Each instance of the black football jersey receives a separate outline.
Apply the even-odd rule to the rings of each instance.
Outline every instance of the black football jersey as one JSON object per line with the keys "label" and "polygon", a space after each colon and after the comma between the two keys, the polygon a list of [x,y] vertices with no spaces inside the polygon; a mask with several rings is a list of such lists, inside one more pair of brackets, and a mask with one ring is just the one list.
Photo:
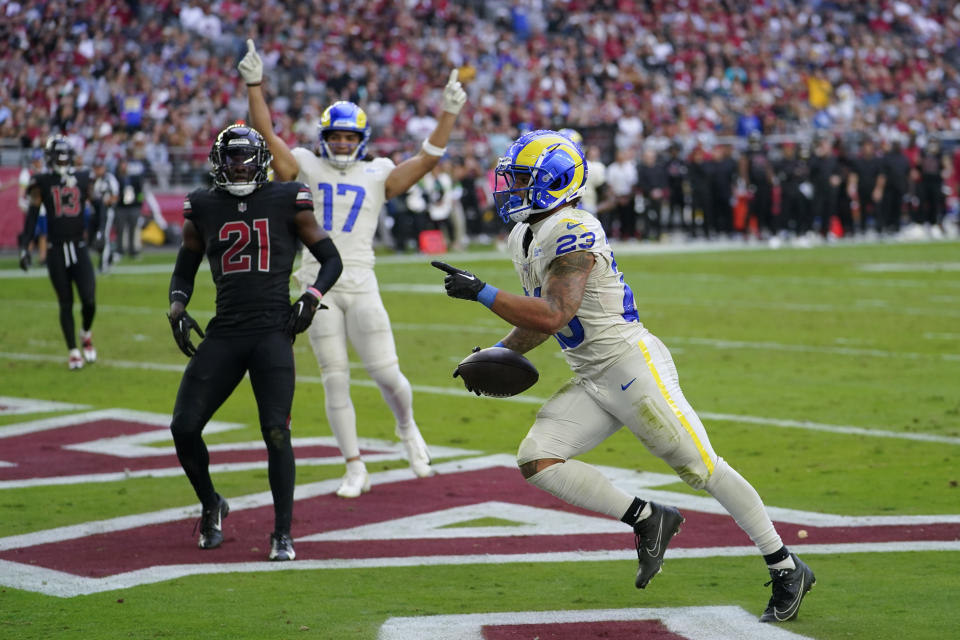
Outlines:
{"label": "black football jersey", "polygon": [[57,243],[82,240],[87,223],[85,205],[90,193],[91,179],[90,172],[84,168],[64,174],[57,172],[40,173],[32,175],[28,187],[28,192],[33,189],[39,189],[43,205],[46,212],[46,229],[48,240],[53,243]]}
{"label": "black football jersey", "polygon": [[194,223],[203,239],[216,290],[216,315],[207,328],[211,334],[245,334],[282,328],[286,323],[290,308],[289,283],[292,267],[297,251],[297,233],[294,219],[299,210],[313,210],[313,200],[308,187],[298,182],[267,182],[248,196],[237,197],[224,190],[212,188],[196,190],[187,195],[184,205],[184,217]]}

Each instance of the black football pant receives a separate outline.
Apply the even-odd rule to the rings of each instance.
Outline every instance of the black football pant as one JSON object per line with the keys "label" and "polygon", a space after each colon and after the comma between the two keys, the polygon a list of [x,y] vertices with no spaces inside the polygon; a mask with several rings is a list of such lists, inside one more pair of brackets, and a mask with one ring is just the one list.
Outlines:
{"label": "black football pant", "polygon": [[178,391],[171,426],[178,458],[199,499],[206,509],[216,505],[216,496],[209,472],[209,455],[201,434],[204,427],[248,372],[257,403],[261,430],[268,454],[268,476],[274,503],[276,532],[290,533],[295,479],[295,461],[290,439],[290,415],[295,383],[294,357],[290,338],[281,330],[245,336],[208,337],[201,341],[186,368]]}
{"label": "black football pant", "polygon": [[76,349],[76,333],[73,312],[73,287],[75,283],[81,303],[82,329],[88,332],[92,326],[95,313],[95,275],[86,244],[82,241],[50,242],[47,253],[47,268],[49,277],[58,298],[60,324],[68,349]]}

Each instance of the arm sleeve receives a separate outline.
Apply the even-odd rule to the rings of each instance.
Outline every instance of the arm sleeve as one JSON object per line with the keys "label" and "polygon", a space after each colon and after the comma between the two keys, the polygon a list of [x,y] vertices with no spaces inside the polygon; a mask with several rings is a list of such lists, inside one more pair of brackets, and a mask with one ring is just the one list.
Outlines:
{"label": "arm sleeve", "polygon": [[336,247],[330,238],[326,237],[310,245],[308,249],[321,265],[318,275],[312,287],[324,294],[332,287],[342,272],[342,260]]}
{"label": "arm sleeve", "polygon": [[192,295],[195,277],[203,258],[203,254],[195,252],[181,246],[179,251],[170,283],[169,292],[169,302],[180,301],[186,306]]}
{"label": "arm sleeve", "polygon": [[20,249],[26,249],[35,236],[40,207],[32,204],[28,206],[27,213],[25,218],[23,231],[20,235]]}

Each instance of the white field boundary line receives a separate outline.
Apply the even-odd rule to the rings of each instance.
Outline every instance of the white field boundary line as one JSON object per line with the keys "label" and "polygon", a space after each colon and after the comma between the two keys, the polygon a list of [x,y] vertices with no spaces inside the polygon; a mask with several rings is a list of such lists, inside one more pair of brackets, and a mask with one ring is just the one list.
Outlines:
{"label": "white field boundary line", "polygon": [[[155,426],[154,430],[66,445],[64,449],[130,459],[175,455],[174,446],[157,447],[151,444],[170,442],[169,415],[122,409],[108,409],[59,416],[0,426],[0,443],[5,438],[27,435],[99,420],[117,420]],[[176,467],[92,474],[65,475],[17,480],[0,481],[0,490],[84,483],[115,482],[133,478],[178,477],[183,470]],[[366,454],[364,458],[372,462],[404,460],[405,456],[400,442],[362,437],[358,442],[362,449],[383,452]],[[257,441],[215,444],[207,446],[211,453],[234,451],[262,450],[263,442]],[[252,462],[211,464],[211,472],[232,472],[266,468],[266,460]],[[436,459],[478,455],[478,451],[433,445],[430,453]],[[328,457],[297,458],[297,466],[338,466],[343,464],[343,457],[339,454]],[[320,446],[337,447],[335,437],[292,438],[295,447]],[[245,424],[210,421],[205,428],[205,433],[210,434],[245,428]],[[0,452],[0,465],[7,467],[16,466],[3,460]]]}
{"label": "white field boundary line", "polygon": [[[506,563],[558,563],[607,561],[622,562],[629,560],[631,551],[627,549],[621,551],[573,552],[554,552],[538,554],[490,554],[443,556],[419,556],[363,559],[299,560],[282,564],[268,561],[256,562],[156,566],[103,578],[86,578],[63,572],[0,560],[0,585],[64,598],[129,588],[190,576],[235,573],[259,573],[275,571],[323,570],[470,565],[500,565]],[[857,543],[813,545],[791,544],[790,549],[802,555],[828,555],[854,553],[942,552],[960,552],[960,541],[913,541],[906,548],[903,542],[877,543]],[[670,560],[757,556],[756,546],[743,546],[669,550]]]}
{"label": "white field boundary line", "polygon": [[[487,637],[484,627],[548,625],[576,623],[596,623],[654,621],[662,623],[673,635],[696,640],[801,640],[810,638],[787,630],[776,625],[758,624],[755,615],[738,606],[698,606],[694,607],[675,607],[505,612],[433,615],[388,618],[380,627],[376,640],[482,640]],[[530,628],[528,637],[536,633],[537,628]]]}
{"label": "white field boundary line", "polygon": [[[879,310],[892,315],[947,317],[960,317],[960,310],[945,308],[946,299],[941,295],[935,301],[938,306],[929,308],[904,305],[895,300],[861,298],[852,300],[849,304],[781,302],[714,300],[699,296],[674,298],[646,297],[638,301],[646,314],[656,314],[656,306],[671,307],[684,306],[716,308],[718,304],[737,309],[758,309],[781,312],[812,313],[834,312],[839,313],[875,313]],[[441,284],[385,283],[380,285],[381,292],[426,295],[446,295]],[[98,309],[115,313],[162,316],[165,312],[164,308],[156,307],[98,304]],[[27,308],[55,310],[57,306],[56,300],[18,299],[3,300],[5,305]],[[214,312],[199,305],[191,310],[191,315],[205,318],[212,317]]]}
{"label": "white field boundary line", "polygon": [[[13,588],[65,598],[130,588],[190,576],[235,573],[260,573],[276,571],[363,569],[406,567],[473,565],[500,565],[506,563],[557,563],[609,561],[622,563],[630,558],[630,549],[620,551],[574,552],[554,552],[538,554],[490,554],[443,556],[418,556],[360,559],[299,560],[283,563],[266,561],[258,562],[174,565],[156,566],[103,578],[88,578],[49,569],[0,560],[0,584]],[[791,544],[790,549],[802,555],[827,555],[857,553],[940,552],[960,552],[960,541],[913,541],[906,548],[903,542],[814,545]],[[670,560],[757,556],[756,546],[743,546],[669,550]]]}
{"label": "white field boundary line", "polygon": [[[533,562],[566,562],[623,561],[625,553],[622,549],[590,552],[554,552],[550,553],[444,556],[356,559],[304,560],[293,563],[250,562],[246,563],[184,565],[153,567],[102,578],[87,578],[63,572],[0,560],[2,584],[15,588],[61,597],[71,597],[159,582],[189,575],[288,570],[315,570]],[[0,550],[20,548],[195,517],[199,508],[194,506],[80,524],[0,539]],[[770,514],[774,520],[801,522],[818,526],[871,526],[881,524],[921,524],[929,522],[960,522],[960,516],[883,516],[851,517],[771,507]],[[960,541],[918,541],[905,548],[902,542],[790,545],[796,551],[806,554],[960,551]],[[682,508],[722,513],[722,508],[712,498],[645,489],[644,493],[651,499],[671,502]],[[501,466],[515,469],[513,458],[504,454],[437,464],[439,473],[452,473]],[[750,556],[757,554],[755,545],[671,550],[670,555],[674,559]],[[665,481],[665,474],[642,474],[617,468],[601,467],[616,483],[643,488]],[[233,511],[271,505],[272,497],[269,491],[230,499]],[[295,499],[299,500],[332,492],[339,480],[328,480],[297,487]],[[409,479],[409,471],[392,470],[373,474],[371,480],[378,484]],[[428,524],[432,522],[432,513],[423,515]],[[541,510],[548,516],[550,510]],[[423,532],[429,534],[429,526]]]}
{"label": "white field boundary line", "polygon": [[[0,538],[0,551],[40,545],[199,517],[199,504],[82,523]],[[677,481],[676,477],[657,473],[641,473],[625,469],[596,465],[612,482],[626,491],[641,494],[648,499],[674,505],[678,508],[719,515],[727,513],[714,498],[651,488]],[[767,510],[773,521],[821,527],[909,526],[943,523],[960,523],[960,514],[900,516],[847,516],[768,506]],[[434,467],[442,475],[502,467],[514,472],[516,468],[514,457],[506,454],[495,454],[440,463]],[[339,478],[298,485],[295,489],[295,501],[333,493],[341,482]],[[265,491],[243,496],[229,497],[232,512],[272,505],[272,493]],[[412,480],[410,469],[393,469],[371,474],[371,484],[379,485]],[[425,534],[439,525],[433,513],[424,513],[420,526]],[[550,517],[551,510],[541,509],[543,519]],[[551,527],[545,525],[543,534],[548,535]],[[603,525],[597,533],[607,532]]]}
{"label": "white field boundary line", "polygon": [[[844,435],[853,435],[955,445],[960,445],[960,437],[944,436],[933,434],[899,432],[848,425],[836,425],[800,420],[783,419],[702,411],[696,411],[702,419],[772,426],[783,428],[795,428]],[[464,389],[426,385],[412,385],[413,391],[420,394],[428,394],[470,398],[474,401],[502,402],[543,405],[548,398],[527,395],[521,395],[508,398],[495,398],[478,397]],[[120,368],[165,371],[181,373],[186,365],[170,365],[161,363],[139,362],[100,359],[95,366],[106,366]],[[31,354],[0,352],[0,359],[44,361],[62,363],[62,357],[42,354]],[[297,375],[297,383],[322,384],[321,376]],[[377,388],[375,381],[351,378],[351,386],[370,388]]]}

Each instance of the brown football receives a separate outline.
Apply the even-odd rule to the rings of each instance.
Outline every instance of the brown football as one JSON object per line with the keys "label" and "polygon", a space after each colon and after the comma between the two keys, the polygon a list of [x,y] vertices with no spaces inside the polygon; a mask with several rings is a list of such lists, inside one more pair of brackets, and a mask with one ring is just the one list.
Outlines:
{"label": "brown football", "polygon": [[489,347],[472,353],[461,361],[457,369],[468,390],[490,397],[508,397],[516,395],[528,389],[538,381],[539,374],[535,366],[521,353],[502,347]]}

